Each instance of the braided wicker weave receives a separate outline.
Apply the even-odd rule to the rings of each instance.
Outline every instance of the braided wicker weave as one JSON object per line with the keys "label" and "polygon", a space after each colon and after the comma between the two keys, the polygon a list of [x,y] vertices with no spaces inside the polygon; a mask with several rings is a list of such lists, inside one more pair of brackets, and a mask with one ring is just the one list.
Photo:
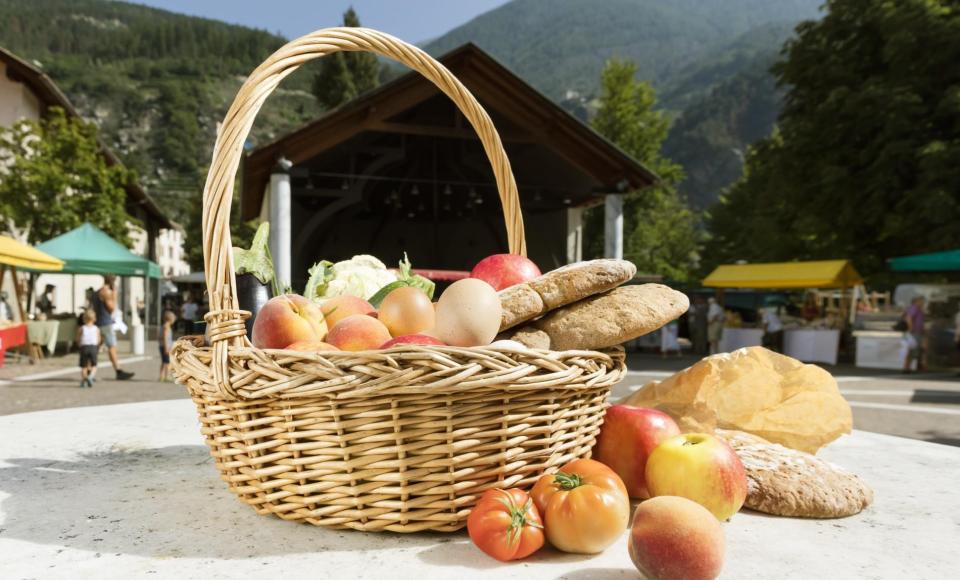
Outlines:
{"label": "braided wicker weave", "polygon": [[237,309],[229,226],[231,195],[243,145],[259,109],[279,82],[306,61],[338,51],[369,51],[395,59],[427,77],[457,105],[476,130],[490,160],[501,197],[511,252],[525,254],[523,224],[514,179],[498,134],[480,104],[448,70],[422,51],[386,34],[364,28],[332,28],[311,33],[282,47],[250,75],[230,108],[218,137],[204,192],[203,219],[205,271],[211,309],[207,317],[210,346],[200,337],[181,338],[173,347],[172,362],[178,380],[188,388],[198,410],[202,429],[217,467],[233,493],[261,513],[319,525],[374,531],[414,532],[424,530],[453,531],[464,526],[470,508],[482,492],[492,487],[531,486],[539,476],[590,452],[601,423],[610,387],[621,379],[625,370],[622,350],[549,352],[523,349],[405,346],[382,351],[318,353],[255,349],[247,339],[243,322],[250,314]]}

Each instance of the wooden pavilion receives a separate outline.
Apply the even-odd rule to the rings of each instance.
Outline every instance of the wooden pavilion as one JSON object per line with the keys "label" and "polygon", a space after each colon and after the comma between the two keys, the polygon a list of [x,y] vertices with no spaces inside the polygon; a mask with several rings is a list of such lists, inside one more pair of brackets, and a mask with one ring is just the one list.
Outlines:
{"label": "wooden pavilion", "polygon": [[[406,251],[417,268],[465,270],[488,254],[506,251],[505,232],[493,176],[476,135],[454,105],[427,80],[410,72],[251,152],[243,162],[242,219],[262,218],[271,220],[271,245],[280,278],[291,281],[295,289],[303,285],[308,267],[319,259],[338,260],[360,253],[374,254],[392,266]],[[529,255],[545,270],[581,258],[583,209],[607,202],[608,254],[622,253],[622,194],[649,186],[657,178],[648,169],[526,83],[474,44],[467,44],[439,58],[476,96],[491,116],[502,137],[516,177],[525,218]]]}

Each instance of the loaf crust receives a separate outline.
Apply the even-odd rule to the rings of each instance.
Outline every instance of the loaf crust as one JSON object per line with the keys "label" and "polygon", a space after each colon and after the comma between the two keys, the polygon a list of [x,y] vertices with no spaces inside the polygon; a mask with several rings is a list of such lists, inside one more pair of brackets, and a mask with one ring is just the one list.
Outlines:
{"label": "loaf crust", "polygon": [[508,331],[506,338],[516,341],[530,348],[549,350],[551,349],[551,339],[547,333],[532,326],[527,325]]}
{"label": "loaf crust", "polygon": [[500,291],[502,310],[501,332],[525,322],[543,315],[552,310],[575,302],[596,294],[608,291],[632,279],[636,273],[636,266],[629,261],[613,259],[598,259],[566,265],[523,284],[516,285]]}
{"label": "loaf crust", "polygon": [[[646,284],[620,287],[605,293],[593,296],[553,311],[542,318],[512,334],[508,333],[509,337],[527,345],[556,350],[597,350],[620,344],[653,331],[681,315],[689,306],[688,298],[683,294],[661,284]],[[544,336],[549,339],[549,344],[545,346]]]}
{"label": "loaf crust", "polygon": [[731,445],[744,465],[748,480],[748,494],[744,505],[751,509],[773,515],[812,518],[834,518],[850,516],[860,512],[873,502],[873,490],[856,475],[810,454],[771,443],[762,438],[740,431],[717,429],[716,433]]}
{"label": "loaf crust", "polygon": [[499,292],[502,313],[501,330],[511,328],[541,315],[545,312],[545,307],[541,296],[527,284],[519,284],[505,289]]}

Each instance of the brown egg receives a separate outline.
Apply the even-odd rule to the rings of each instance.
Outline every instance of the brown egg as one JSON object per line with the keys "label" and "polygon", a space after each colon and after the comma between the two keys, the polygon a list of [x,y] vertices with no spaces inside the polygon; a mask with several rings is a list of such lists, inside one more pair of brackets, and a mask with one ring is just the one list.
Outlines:
{"label": "brown egg", "polygon": [[479,279],[467,278],[453,283],[444,292],[437,303],[436,324],[433,333],[446,344],[454,346],[484,346],[491,343],[499,330],[502,312],[499,297],[491,285]]}
{"label": "brown egg", "polygon": [[435,321],[435,314],[433,305],[427,295],[420,289],[413,287],[400,287],[390,292],[381,303],[378,318],[388,329],[393,337],[415,334],[433,328]]}

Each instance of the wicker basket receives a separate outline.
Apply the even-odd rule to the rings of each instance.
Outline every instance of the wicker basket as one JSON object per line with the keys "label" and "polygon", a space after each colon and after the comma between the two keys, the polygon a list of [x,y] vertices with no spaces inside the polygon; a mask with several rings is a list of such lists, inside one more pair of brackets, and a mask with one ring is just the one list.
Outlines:
{"label": "wicker basket", "polygon": [[229,110],[216,143],[203,197],[203,250],[211,311],[207,316],[210,347],[199,336],[182,339],[173,346],[172,363],[178,380],[189,389],[216,466],[233,493],[261,513],[326,526],[372,531],[414,532],[424,530],[454,531],[462,527],[478,495],[492,487],[530,486],[541,475],[575,458],[588,456],[601,423],[609,390],[625,373],[623,350],[559,352],[503,349],[408,346],[379,351],[318,354],[254,348],[246,338],[244,321],[250,313],[238,310],[228,221],[234,181],[245,140],[259,108],[281,80],[306,61],[337,51],[369,51],[398,60],[425,76],[454,101],[475,128],[492,164],[504,211],[511,252],[525,254],[522,217],[510,165],[489,117],[469,92],[447,69],[422,51],[384,33],[362,28],[332,28],[311,33],[282,47],[249,76]]}

